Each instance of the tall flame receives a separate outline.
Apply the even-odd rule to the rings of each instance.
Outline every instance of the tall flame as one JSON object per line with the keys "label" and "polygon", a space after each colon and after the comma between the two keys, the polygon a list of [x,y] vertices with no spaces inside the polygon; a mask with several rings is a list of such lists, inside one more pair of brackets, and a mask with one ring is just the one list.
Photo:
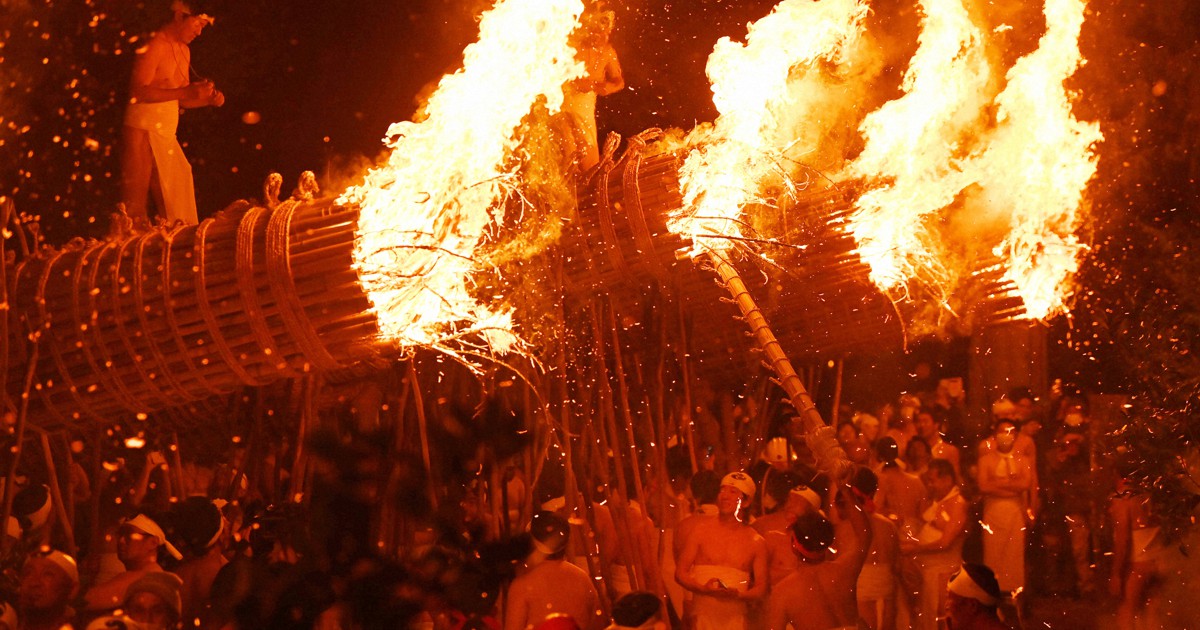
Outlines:
{"label": "tall flame", "polygon": [[[849,224],[864,260],[872,266],[872,278],[885,292],[904,292],[914,281],[944,299],[965,271],[947,250],[947,241],[970,241],[968,248],[992,248],[1024,303],[1027,317],[1040,319],[1062,311],[1082,246],[1076,236],[1083,193],[1096,170],[1095,145],[1102,139],[1097,125],[1075,120],[1064,84],[1083,62],[1077,45],[1085,8],[1082,0],[1046,0],[1044,11],[1048,27],[1036,51],[1018,60],[1008,72],[1004,89],[993,100],[988,89],[993,77],[985,56],[986,39],[960,0],[923,0],[921,41],[904,79],[905,95],[867,116],[861,127],[867,146],[847,170],[848,175],[870,178],[876,185],[859,199]],[[972,222],[987,223],[984,218],[1002,218],[1003,234],[990,234],[982,226],[955,236],[940,232],[942,224]]]}
{"label": "tall flame", "polygon": [[779,172],[779,155],[791,141],[784,119],[797,113],[787,111],[790,76],[795,68],[823,59],[837,61],[858,33],[868,6],[861,0],[786,0],[775,7],[772,13],[749,26],[745,45],[726,38],[719,40],[708,60],[707,70],[719,116],[713,125],[695,130],[688,142],[700,145],[689,153],[679,173],[684,206],[669,218],[668,228],[693,240],[696,255],[706,250],[724,251],[741,232],[739,226],[742,207],[757,200],[762,182]]}
{"label": "tall flame", "polygon": [[1038,320],[1065,310],[1064,297],[1070,277],[1075,273],[1083,246],[1075,235],[1084,190],[1098,168],[1094,146],[1103,139],[1097,123],[1083,123],[1074,117],[1064,83],[1080,67],[1082,60],[1078,45],[1086,4],[1081,0],[1047,0],[1043,9],[1048,27],[1036,51],[1017,61],[1008,74],[1007,88],[996,98],[998,124],[977,164],[979,180],[993,204],[1001,204],[1011,212],[1011,230],[995,251],[1007,264],[1006,276],[1013,281],[1026,306],[1027,315]]}
{"label": "tall flame", "polygon": [[405,347],[427,346],[455,354],[479,336],[490,350],[503,353],[519,342],[512,328],[512,312],[481,303],[471,296],[472,274],[479,268],[472,256],[489,224],[505,220],[497,202],[516,173],[509,159],[518,142],[516,130],[535,102],[543,99],[551,113],[561,109],[563,84],[585,74],[568,40],[583,11],[582,0],[502,0],[481,17],[479,39],[464,51],[464,68],[443,78],[428,103],[424,121],[393,124],[384,142],[392,149],[386,165],[369,171],[364,184],[348,189],[338,201],[361,207],[355,253],[358,275],[374,306],[382,336]]}
{"label": "tall flame", "polygon": [[977,126],[990,73],[984,50],[982,32],[975,26],[961,0],[923,0],[919,3],[923,18],[919,44],[903,80],[904,95],[887,103],[865,118],[860,128],[867,144],[849,170],[852,176],[878,179],[888,182],[862,195],[848,227],[858,241],[860,255],[871,267],[872,280],[886,293],[902,286],[912,277],[925,277],[933,287],[944,287],[951,282],[951,271],[940,259],[938,238],[926,226],[930,216],[951,203],[968,182],[959,165],[968,133]]}

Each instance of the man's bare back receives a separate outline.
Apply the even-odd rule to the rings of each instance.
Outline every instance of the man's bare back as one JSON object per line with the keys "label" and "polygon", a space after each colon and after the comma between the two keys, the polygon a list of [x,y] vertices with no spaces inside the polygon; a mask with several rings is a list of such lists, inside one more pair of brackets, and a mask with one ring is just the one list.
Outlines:
{"label": "man's bare back", "polygon": [[563,560],[546,560],[515,579],[510,586],[505,614],[505,630],[523,630],[536,626],[548,616],[557,613],[569,614],[584,630],[601,627],[601,612],[598,605],[598,597],[589,577],[585,571]]}

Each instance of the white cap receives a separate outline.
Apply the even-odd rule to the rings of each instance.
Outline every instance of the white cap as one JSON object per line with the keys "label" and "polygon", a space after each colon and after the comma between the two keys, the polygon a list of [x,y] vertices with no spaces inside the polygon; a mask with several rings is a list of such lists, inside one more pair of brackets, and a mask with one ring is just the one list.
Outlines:
{"label": "white cap", "polygon": [[789,494],[804,499],[810,505],[813,510],[820,511],[821,505],[820,495],[809,487],[804,485],[800,485],[791,489]]}
{"label": "white cap", "polygon": [[726,475],[721,482],[721,486],[733,486],[749,498],[753,498],[756,492],[756,486],[753,480],[745,472],[733,472]]}
{"label": "white cap", "polygon": [[993,607],[999,603],[999,597],[990,593],[974,580],[964,565],[959,571],[952,576],[948,586],[949,592],[959,596],[977,600],[986,606]]}

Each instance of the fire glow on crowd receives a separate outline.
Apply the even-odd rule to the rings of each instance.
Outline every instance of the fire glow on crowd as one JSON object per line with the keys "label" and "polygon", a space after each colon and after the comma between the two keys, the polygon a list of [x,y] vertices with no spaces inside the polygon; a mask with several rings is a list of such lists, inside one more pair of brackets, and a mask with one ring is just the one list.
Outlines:
{"label": "fire glow on crowd", "polygon": [[[457,7],[396,9],[410,24],[372,24],[359,43],[351,10],[241,3],[227,14],[278,18],[280,45],[261,48],[297,85],[306,66],[320,86],[282,108],[245,80],[272,72],[220,67],[257,64],[251,41],[276,39],[258,23],[172,1],[173,20],[209,30],[185,56],[188,87],[215,79],[225,111],[186,114],[179,134],[199,182],[200,223],[141,225],[112,212],[123,92],[124,59],[148,50],[147,29],[125,23],[152,6],[110,7],[102,0],[73,7],[21,5],[0,21],[0,148],[17,179],[2,190],[7,454],[3,514],[12,516],[2,551],[0,630],[11,612],[36,622],[115,620],[134,628],[199,627],[424,627],[780,627],[1066,627],[1086,607],[1089,619],[1187,628],[1181,597],[1200,577],[1184,552],[1200,491],[1190,415],[1200,376],[1191,348],[1193,243],[1188,217],[1152,220],[1138,244],[1175,263],[1158,279],[1130,243],[1115,257],[1110,213],[1123,189],[1114,164],[1129,165],[1157,107],[1119,107],[1103,68],[1125,57],[1094,42],[1123,35],[1124,1],[817,0],[651,7],[600,0],[498,0]],[[402,78],[389,87],[386,55],[348,64],[311,41],[344,51],[412,33]],[[373,160],[377,145],[337,146],[339,88],[385,145]],[[325,170],[303,175],[289,199],[274,172],[259,191],[244,184],[294,159],[304,145]],[[1187,131],[1160,178],[1196,177]],[[1174,79],[1138,78],[1143,98],[1178,103]],[[1108,375],[1088,380],[1100,357],[1125,356],[1120,386]],[[656,71],[650,59],[690,58],[696,77]],[[376,102],[402,91],[418,106],[409,120]],[[70,93],[71,106],[46,107],[36,77]],[[61,224],[108,232],[103,239],[68,241]],[[1174,34],[1165,48],[1185,60],[1200,54]],[[1171,4],[1161,12],[1184,24],[1196,10]],[[1104,302],[1132,274],[1145,285]]]}

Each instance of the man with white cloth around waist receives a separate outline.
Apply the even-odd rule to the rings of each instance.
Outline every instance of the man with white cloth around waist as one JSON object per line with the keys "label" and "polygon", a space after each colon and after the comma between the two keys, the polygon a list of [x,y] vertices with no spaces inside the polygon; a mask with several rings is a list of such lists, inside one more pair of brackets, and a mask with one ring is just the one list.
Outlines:
{"label": "man with white cloth around waist", "polygon": [[696,630],[743,630],[746,626],[749,602],[765,597],[767,590],[767,549],[764,539],[744,521],[744,515],[757,488],[748,475],[742,472],[734,472],[723,477],[717,499],[718,518],[699,523],[688,537],[676,568],[676,578],[680,585],[695,594],[692,606]]}
{"label": "man with white cloth around waist", "polygon": [[167,221],[194,224],[198,222],[191,168],[176,137],[180,108],[219,107],[224,105],[225,97],[210,81],[192,77],[190,44],[214,19],[203,11],[202,0],[173,0],[170,5],[171,18],[156,31],[145,46],[137,51],[130,83],[130,98],[122,130],[121,168],[122,172],[122,199],[126,212],[137,228],[144,229],[148,224],[148,196],[153,190],[158,208]]}

